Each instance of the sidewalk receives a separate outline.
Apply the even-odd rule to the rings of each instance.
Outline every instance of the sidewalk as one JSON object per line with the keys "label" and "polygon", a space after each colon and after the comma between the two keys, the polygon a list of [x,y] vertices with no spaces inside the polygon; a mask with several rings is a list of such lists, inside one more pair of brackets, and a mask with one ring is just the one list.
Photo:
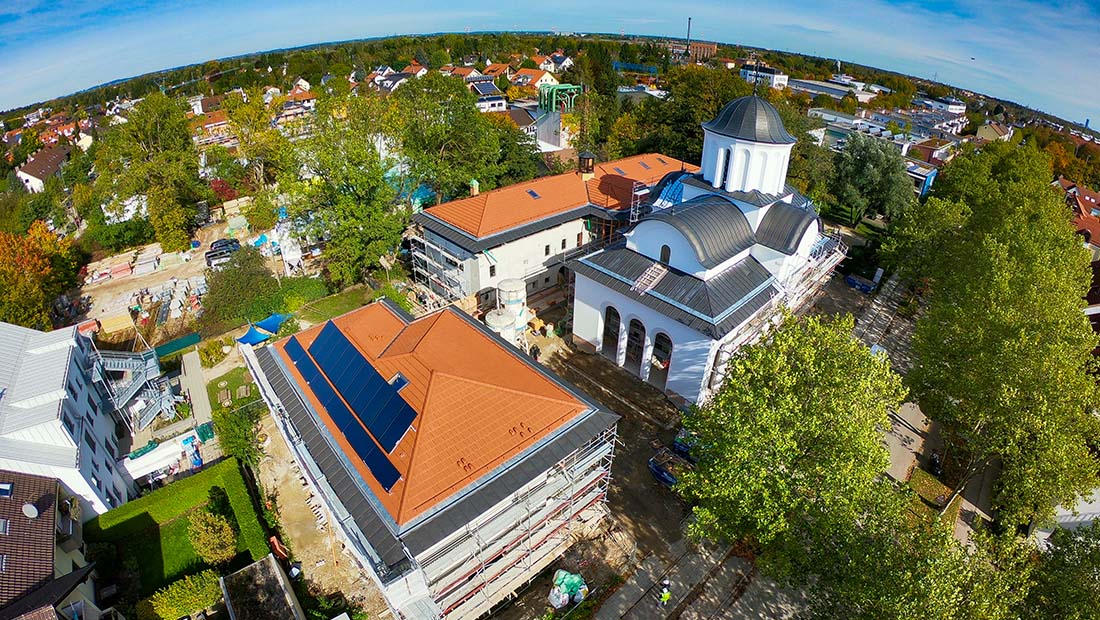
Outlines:
{"label": "sidewalk", "polygon": [[[654,556],[649,556],[632,576],[605,602],[594,616],[595,620],[662,620],[679,615],[697,596],[696,586],[706,581],[728,554],[729,547],[718,548],[707,546],[689,547],[686,541],[682,540],[672,545],[676,559],[671,565],[665,566]],[[659,607],[657,597],[663,580],[668,580],[672,596],[667,606]]]}
{"label": "sidewalk", "polygon": [[182,356],[182,372],[180,377],[181,387],[190,397],[192,411],[196,426],[212,421],[212,411],[208,393],[199,355],[197,351],[190,351]]}

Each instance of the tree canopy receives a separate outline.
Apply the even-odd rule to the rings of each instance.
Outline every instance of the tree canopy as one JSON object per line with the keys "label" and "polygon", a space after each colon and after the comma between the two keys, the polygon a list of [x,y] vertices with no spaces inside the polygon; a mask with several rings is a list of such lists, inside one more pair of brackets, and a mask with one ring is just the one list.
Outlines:
{"label": "tree canopy", "polygon": [[101,195],[110,197],[109,208],[120,213],[126,200],[145,196],[150,220],[165,251],[174,251],[186,249],[194,222],[194,203],[203,196],[204,189],[198,178],[198,156],[191,138],[191,130],[184,112],[183,102],[157,92],[149,95],[134,108],[127,122],[114,126],[105,133],[96,155],[97,182]]}
{"label": "tree canopy", "polygon": [[1048,183],[1048,161],[1036,149],[994,143],[979,152],[961,155],[945,168],[930,200],[906,213],[886,250],[892,261],[930,283],[927,310],[918,321],[913,346],[917,364],[906,378],[923,411],[939,423],[961,453],[955,455],[964,471],[958,489],[986,466],[998,465],[1001,470],[994,504],[1010,525],[1050,517],[1056,504],[1072,506],[1079,495],[1096,487],[1100,468],[1093,448],[1098,438],[1098,423],[1090,408],[1097,397],[1092,352],[1098,341],[1082,311],[1089,286],[1089,258],[1070,225],[1064,203]]}
{"label": "tree canopy", "polygon": [[60,238],[39,221],[32,224],[26,235],[0,232],[0,321],[48,331],[52,325],[49,312],[50,306],[56,297],[75,284],[79,268],[79,256],[70,239]]}
{"label": "tree canopy", "polygon": [[1041,551],[1035,573],[1035,584],[1030,590],[1020,615],[1037,620],[1083,620],[1095,618],[1100,606],[1100,521],[1094,521],[1071,530],[1058,527],[1051,535],[1048,546]]}
{"label": "tree canopy", "polygon": [[842,150],[836,154],[831,189],[836,200],[851,216],[850,224],[855,225],[868,214],[882,215],[892,219],[900,217],[915,200],[912,181],[906,172],[905,162],[899,151],[887,142],[853,131]]}

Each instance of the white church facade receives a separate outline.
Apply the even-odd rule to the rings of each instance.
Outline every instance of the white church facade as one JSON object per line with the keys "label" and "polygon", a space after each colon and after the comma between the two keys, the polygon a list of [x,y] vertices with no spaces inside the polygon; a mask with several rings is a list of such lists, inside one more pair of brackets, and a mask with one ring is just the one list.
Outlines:
{"label": "white church facade", "polygon": [[569,262],[575,274],[573,340],[580,348],[603,355],[663,391],[679,405],[703,402],[722,382],[726,362],[742,345],[756,341],[781,314],[781,307],[799,311],[819,292],[846,250],[838,237],[827,234],[813,204],[785,182],[794,138],[785,129],[776,109],[761,97],[749,96],[728,103],[714,120],[705,124],[701,170],[669,173],[646,214],[617,243]]}

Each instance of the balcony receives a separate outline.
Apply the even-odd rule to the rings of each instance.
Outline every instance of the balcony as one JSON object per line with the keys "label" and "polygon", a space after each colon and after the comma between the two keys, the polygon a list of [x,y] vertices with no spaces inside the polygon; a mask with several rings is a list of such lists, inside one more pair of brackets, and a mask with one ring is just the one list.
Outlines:
{"label": "balcony", "polygon": [[55,518],[56,530],[56,544],[65,552],[71,552],[83,546],[82,524],[80,520],[78,499],[74,498],[63,498],[58,503],[57,513]]}

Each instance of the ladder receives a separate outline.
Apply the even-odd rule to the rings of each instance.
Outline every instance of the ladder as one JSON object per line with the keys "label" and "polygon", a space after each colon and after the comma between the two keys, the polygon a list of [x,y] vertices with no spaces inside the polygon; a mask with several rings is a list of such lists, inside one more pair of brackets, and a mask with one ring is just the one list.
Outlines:
{"label": "ladder", "polygon": [[656,262],[649,267],[645,271],[632,286],[631,291],[640,294],[646,293],[659,283],[662,278],[668,273],[668,268],[662,263]]}
{"label": "ladder", "polygon": [[633,181],[631,199],[629,222],[632,224],[636,223],[640,220],[643,201],[644,196],[648,195],[650,190],[646,185],[638,181]]}

